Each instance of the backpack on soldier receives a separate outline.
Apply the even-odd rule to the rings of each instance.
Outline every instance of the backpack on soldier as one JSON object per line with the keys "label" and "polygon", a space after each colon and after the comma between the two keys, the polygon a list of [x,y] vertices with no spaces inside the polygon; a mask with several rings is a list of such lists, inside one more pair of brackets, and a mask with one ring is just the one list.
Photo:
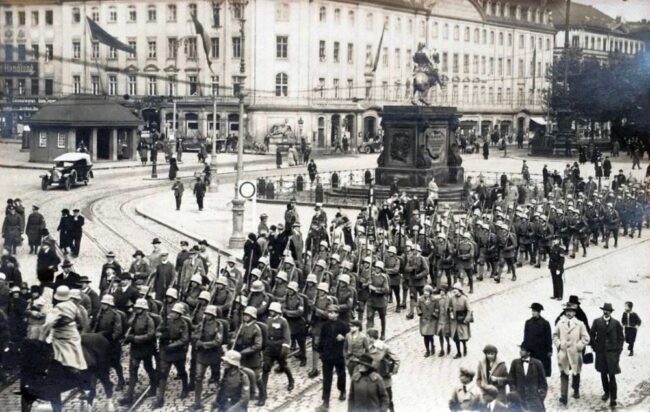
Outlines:
{"label": "backpack on soldier", "polygon": [[265,323],[260,321],[256,321],[256,323],[259,327],[261,331],[262,337],[262,346],[261,350],[264,351],[267,345],[268,341],[268,325]]}
{"label": "backpack on soldier", "polygon": [[223,335],[222,342],[224,343],[228,343],[230,338],[229,333],[230,335],[230,323],[227,319],[223,319],[219,318],[217,319],[220,324],[222,331],[222,337]]}
{"label": "backpack on soldier", "polygon": [[121,323],[121,329],[117,338],[119,340],[123,339],[126,332],[128,328],[128,315],[124,312],[121,310],[117,309],[113,309],[116,315],[120,317]]}
{"label": "backpack on soldier", "polygon": [[256,394],[257,386],[256,373],[251,369],[243,366],[239,368],[240,372],[245,374],[248,378],[249,382],[249,399],[254,399]]}

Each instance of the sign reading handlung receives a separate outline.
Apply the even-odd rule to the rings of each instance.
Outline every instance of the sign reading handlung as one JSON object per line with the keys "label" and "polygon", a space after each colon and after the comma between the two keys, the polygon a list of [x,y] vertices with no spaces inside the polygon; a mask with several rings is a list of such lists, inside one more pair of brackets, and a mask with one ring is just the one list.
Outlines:
{"label": "sign reading handlung", "polygon": [[0,62],[0,77],[38,77],[38,62],[26,62],[22,61],[18,62],[8,62]]}

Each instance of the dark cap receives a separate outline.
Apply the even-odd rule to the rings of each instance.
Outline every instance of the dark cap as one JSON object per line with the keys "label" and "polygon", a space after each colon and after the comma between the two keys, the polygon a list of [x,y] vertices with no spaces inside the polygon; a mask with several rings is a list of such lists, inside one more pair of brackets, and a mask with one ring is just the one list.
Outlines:
{"label": "dark cap", "polygon": [[539,303],[535,302],[531,304],[530,309],[540,312],[540,311],[544,310],[544,307]]}
{"label": "dark cap", "polygon": [[67,259],[65,259],[62,264],[62,268],[68,268],[73,266],[72,262]]}
{"label": "dark cap", "polygon": [[180,243],[181,246],[189,246],[189,244],[186,240],[182,240]]}
{"label": "dark cap", "polygon": [[492,353],[497,354],[498,352],[496,346],[489,344],[484,347],[483,352],[485,354]]}
{"label": "dark cap", "polygon": [[152,241],[152,244],[159,244],[163,243],[159,240],[160,239],[156,237],[156,239],[155,237]]}
{"label": "dark cap", "polygon": [[82,283],[91,283],[91,282],[88,276],[83,275],[82,277],[81,275],[79,282]]}
{"label": "dark cap", "polygon": [[579,305],[580,305],[580,303],[579,298],[575,295],[570,295],[568,303]]}

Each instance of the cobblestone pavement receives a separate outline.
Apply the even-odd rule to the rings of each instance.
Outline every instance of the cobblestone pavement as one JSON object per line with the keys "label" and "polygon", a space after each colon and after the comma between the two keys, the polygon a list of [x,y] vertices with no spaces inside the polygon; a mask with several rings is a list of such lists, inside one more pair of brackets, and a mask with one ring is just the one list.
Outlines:
{"label": "cobblestone pavement", "polygon": [[[488,341],[498,346],[504,359],[511,360],[517,353],[517,345],[522,337],[524,320],[529,316],[528,304],[536,299],[545,305],[547,318],[552,320],[560,310],[558,302],[547,300],[552,291],[547,271],[529,268],[520,271],[517,282],[505,281],[498,285],[485,281],[479,285],[472,299],[476,322],[473,326],[473,338],[469,344],[469,357],[455,361],[449,357],[424,359],[416,320],[409,321],[390,310],[387,336],[392,347],[400,353],[402,366],[394,388],[397,410],[444,410],[451,389],[457,382],[457,369],[461,365],[475,366],[481,349]],[[174,253],[183,235],[136,215],[135,208],[141,201],[157,193],[170,198],[151,207],[162,209],[172,208],[168,181],[144,180],[149,171],[106,172],[100,173],[90,186],[77,188],[69,192],[54,190],[43,192],[38,188],[38,171],[12,170],[10,179],[0,182],[0,191],[12,197],[21,197],[28,210],[33,202],[41,205],[51,231],[55,232],[61,208],[80,206],[87,217],[86,234],[82,243],[82,257],[76,265],[76,270],[97,280],[106,249],[117,253],[123,266],[127,264],[134,248],[140,248],[147,252],[154,233],[162,238],[165,247]],[[647,256],[648,244],[624,238],[617,249],[590,248],[588,259],[568,260],[569,265],[581,265],[567,270],[567,295],[575,292],[584,300],[583,306],[590,319],[598,315],[598,307],[604,301],[612,301],[619,317],[625,300],[633,300],[641,317],[648,320],[649,308],[647,302],[649,265]],[[294,359],[290,363],[296,375],[296,388],[289,396],[286,392],[286,377],[272,374],[269,384],[269,398],[266,408],[250,408],[254,410],[311,410],[320,403],[320,378],[308,380],[305,368],[300,368]],[[626,406],[643,399],[650,387],[647,364],[637,361],[647,355],[643,342],[648,339],[644,329],[640,328],[638,354],[635,358],[623,357],[620,402]],[[598,377],[589,365],[583,376],[583,400],[569,405],[571,410],[591,410],[603,405],[598,400],[600,392]],[[187,410],[193,400],[179,400],[180,383],[172,378],[165,411]],[[35,280],[34,269],[35,259],[23,248],[18,252],[24,276],[30,283]],[[0,394],[0,410],[19,410],[19,398],[11,393],[15,386]],[[551,378],[551,390],[546,407],[557,410],[558,373]],[[350,158],[332,158],[322,162],[322,168],[350,168]],[[508,172],[516,172],[521,162],[516,159],[499,160],[498,166]],[[113,410],[117,404],[100,397],[94,410]],[[141,371],[135,394],[143,392],[147,382],[146,375]],[[374,164],[374,156],[353,157],[357,169],[359,162]],[[468,156],[465,165],[468,169],[476,168],[481,159]],[[230,173],[223,178],[224,187],[235,178],[229,168],[222,166],[221,171]],[[76,397],[66,405],[66,410],[75,410],[81,403]],[[146,400],[137,410],[151,410],[151,400]],[[264,210],[274,211],[270,221],[276,221],[274,206],[264,205]],[[197,217],[168,218],[172,223]],[[333,400],[333,408],[341,410],[346,406]],[[545,161],[559,169],[563,161]],[[485,163],[485,170],[490,170],[496,158]],[[296,173],[299,169],[282,169],[282,173]],[[190,192],[185,202],[194,203]],[[304,216],[310,216],[310,209],[305,207]],[[222,224],[210,227],[231,229]],[[167,170],[163,167],[159,174],[164,177]],[[270,165],[256,165],[257,170]],[[258,170],[252,176],[264,173]]]}

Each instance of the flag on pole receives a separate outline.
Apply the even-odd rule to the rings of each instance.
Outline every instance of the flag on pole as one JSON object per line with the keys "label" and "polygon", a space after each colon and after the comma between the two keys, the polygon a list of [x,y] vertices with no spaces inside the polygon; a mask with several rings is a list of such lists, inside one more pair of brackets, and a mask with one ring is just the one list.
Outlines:
{"label": "flag on pole", "polygon": [[380,57],[381,49],[386,28],[386,22],[383,26],[383,27],[376,55],[372,71],[372,73],[375,73],[378,66],[379,59]]}
{"label": "flag on pole", "polygon": [[211,72],[213,71],[211,66],[210,53],[211,45],[211,41],[204,29],[202,24],[197,20],[196,14],[192,14],[192,21],[193,21],[196,33],[198,35],[202,38],[203,47],[208,65]]}
{"label": "flag on pole", "polygon": [[120,41],[108,33],[95,22],[91,18],[87,17],[87,22],[90,29],[92,39],[98,42],[106,45],[113,48],[132,54],[136,53],[135,49]]}

